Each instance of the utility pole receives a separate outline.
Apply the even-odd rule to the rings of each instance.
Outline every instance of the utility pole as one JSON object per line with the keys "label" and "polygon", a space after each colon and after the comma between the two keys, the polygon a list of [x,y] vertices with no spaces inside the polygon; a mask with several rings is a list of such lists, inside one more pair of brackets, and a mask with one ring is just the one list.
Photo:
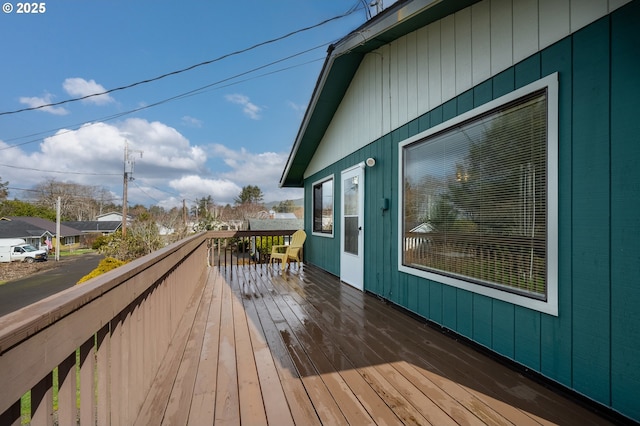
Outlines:
{"label": "utility pole", "polygon": [[[134,166],[134,159],[130,157],[130,152],[128,148],[128,140],[125,139],[124,150],[124,164],[123,168],[124,172],[123,191],[123,199],[122,222],[122,233],[123,237],[126,237],[127,227],[127,214],[128,203],[127,199],[128,187],[128,181],[133,179],[132,175]],[[143,152],[144,151],[132,150],[131,153],[139,153],[142,159]],[[128,162],[130,165],[130,171],[127,170],[127,166]]]}
{"label": "utility pole", "polygon": [[186,202],[184,198],[183,201],[183,221],[185,228],[187,225],[187,215]]}
{"label": "utility pole", "polygon": [[61,212],[61,198],[62,197],[58,196],[56,206],[56,238],[55,257],[55,261],[59,261],[60,257],[61,235],[60,236],[61,230],[60,224]]}

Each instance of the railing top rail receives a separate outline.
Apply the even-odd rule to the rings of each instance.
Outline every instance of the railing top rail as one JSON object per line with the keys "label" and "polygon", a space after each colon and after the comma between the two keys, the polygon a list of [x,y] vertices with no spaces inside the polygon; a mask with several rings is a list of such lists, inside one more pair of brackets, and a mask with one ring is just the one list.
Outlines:
{"label": "railing top rail", "polygon": [[297,230],[230,230],[226,231],[207,231],[206,236],[208,238],[236,238],[241,237],[264,236],[278,236],[291,235]]}
{"label": "railing top rail", "polygon": [[[75,286],[44,299],[12,313],[0,317],[0,355],[19,343],[49,326],[57,321],[97,299],[143,271],[159,264],[165,258],[176,255],[184,258],[199,246],[205,243],[204,233],[200,233],[177,242],[141,258],[135,260],[114,270],[92,279],[79,286]],[[157,270],[153,275],[160,276],[168,271]],[[96,330],[87,330],[87,337]],[[104,317],[104,322],[112,320]],[[165,267],[170,268],[170,264]]]}

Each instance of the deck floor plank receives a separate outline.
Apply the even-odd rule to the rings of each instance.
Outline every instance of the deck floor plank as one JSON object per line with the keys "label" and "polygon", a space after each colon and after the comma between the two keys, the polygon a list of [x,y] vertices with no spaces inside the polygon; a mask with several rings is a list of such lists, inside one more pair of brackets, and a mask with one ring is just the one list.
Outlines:
{"label": "deck floor plank", "polygon": [[[276,312],[269,312],[263,297],[253,299],[253,308],[250,312],[256,316],[262,327],[264,339],[274,360],[274,365],[286,397],[293,421],[297,424],[320,425],[320,420],[311,400],[305,389],[289,352],[274,321],[274,317],[284,321]],[[267,295],[271,290],[266,285],[264,275],[256,274],[256,282],[261,295]]]}
{"label": "deck floor plank", "polygon": [[222,425],[232,425],[241,424],[240,419],[239,396],[234,327],[233,305],[232,300],[234,296],[230,287],[223,282],[222,303],[222,308],[220,326],[220,336],[218,352],[218,372],[216,384],[215,419],[213,424]]}
{"label": "deck floor plank", "polygon": [[[306,266],[284,270],[261,265],[250,265],[231,268],[212,268],[202,296],[201,307],[195,315],[180,367],[176,369],[172,390],[155,390],[167,406],[166,423],[201,425],[331,425],[362,424],[453,425],[565,424],[606,425],[608,421],[573,401],[524,377],[493,359],[443,334],[370,295],[357,291],[317,268]],[[176,416],[188,405],[188,420]]]}
{"label": "deck floor plank", "polygon": [[[406,423],[417,422],[421,424],[450,425],[457,424],[448,412],[428,398],[424,393],[409,382],[400,378],[400,374],[385,360],[393,358],[389,349],[392,345],[379,336],[374,339],[365,338],[369,335],[362,336],[357,327],[361,327],[360,321],[363,313],[357,309],[352,309],[341,312],[337,309],[340,305],[335,298],[336,292],[326,294],[324,298],[312,295],[310,290],[306,295],[310,302],[306,304],[308,314],[314,317],[314,311],[317,320],[321,327],[345,329],[343,333],[334,333],[333,338],[340,344],[342,349],[350,358],[354,364],[361,363],[377,367],[361,367],[361,374],[380,395],[384,395],[390,405],[396,411],[396,415]],[[473,424],[475,418],[470,412],[463,410],[457,410],[455,414],[461,424]],[[368,320],[365,327],[379,328],[382,324],[372,323]],[[322,312],[315,310],[318,305],[323,307]],[[388,379],[392,380],[391,384]]]}
{"label": "deck floor plank", "polygon": [[[460,424],[474,424],[477,419],[475,415],[479,415],[484,419],[499,423],[510,423],[500,415],[477,398],[472,396],[464,389],[458,389],[455,383],[446,383],[451,394],[447,394],[441,387],[428,380],[421,380],[414,379],[413,384],[419,388],[422,392],[441,407]],[[392,339],[378,331],[385,327],[389,317],[385,316],[377,318],[370,312],[365,313],[371,329],[360,342],[368,350],[355,354],[367,364],[384,365],[394,365],[398,355],[391,348],[402,347],[402,330],[395,331]],[[358,333],[356,329],[359,320],[365,316],[361,301],[362,293],[357,293],[348,308],[339,314],[342,318],[340,327],[347,327],[349,335],[357,337]],[[306,296],[314,303],[321,304],[325,315],[337,302],[329,300],[324,302],[314,298],[318,296],[311,292],[322,291],[321,289],[310,289]],[[437,424],[442,424],[452,419],[441,418],[437,416],[438,411],[428,410],[428,416]],[[419,357],[412,357],[411,361],[427,368],[435,368],[428,362],[421,363]],[[467,404],[454,403],[454,397],[462,398]],[[342,294],[352,292],[350,288],[344,287]],[[337,316],[333,316],[333,326],[338,324]],[[475,414],[465,408],[465,406],[474,407]],[[429,406],[434,403],[429,401],[423,401]],[[348,298],[342,297],[343,304]],[[390,369],[385,372],[390,373]]]}
{"label": "deck floor plank", "polygon": [[196,426],[201,425],[212,425],[214,421],[218,359],[221,316],[222,308],[222,291],[225,284],[217,269],[212,269],[209,275],[209,284],[212,288],[211,302],[209,308],[207,325],[204,331],[202,351],[199,355],[199,368],[195,383],[188,424]]}
{"label": "deck floor plank", "polygon": [[[377,324],[376,330],[388,331],[383,336],[389,339],[387,344],[380,347],[402,347],[408,343],[423,347],[425,351],[414,351],[406,354],[410,361],[419,366],[425,366],[422,370],[432,378],[437,380],[437,376],[453,377],[456,384],[470,382],[474,384],[466,389],[474,396],[468,407],[472,407],[475,415],[486,421],[508,424],[525,425],[529,424],[536,425],[540,424],[529,415],[511,405],[482,392],[478,392],[474,389],[486,389],[490,392],[496,391],[488,384],[496,381],[495,377],[487,371],[507,370],[496,363],[488,363],[484,368],[478,369],[478,364],[487,357],[477,357],[472,353],[460,352],[466,356],[457,356],[456,363],[451,363],[450,353],[441,349],[441,344],[449,344],[448,340],[452,340],[435,334],[431,341],[424,341],[423,334],[415,330],[427,327],[422,325],[418,326],[414,320],[407,316],[396,311],[390,313],[383,323]],[[354,293],[354,289],[344,288],[342,302],[349,305],[356,316],[363,316],[367,313],[362,309],[362,292]],[[385,327],[391,318],[397,319],[399,324],[407,323],[407,327]],[[438,386],[447,388],[454,393],[460,395],[457,389],[452,389],[451,381],[439,382]],[[373,322],[378,316],[369,315],[366,317]],[[398,357],[392,353],[387,359],[392,361]],[[382,335],[373,341],[384,338]],[[374,303],[373,307],[373,311],[377,310]],[[319,290],[327,289],[319,286]]]}
{"label": "deck floor plank", "polygon": [[302,384],[322,424],[348,424],[346,419],[325,382],[319,375],[305,350],[277,305],[275,300],[271,297],[264,297],[262,300],[280,337],[289,356],[291,363],[299,375]]}
{"label": "deck floor plank", "polygon": [[[249,330],[249,323],[246,310],[243,305],[242,300],[247,289],[246,281],[241,279],[242,275],[232,285],[232,293],[235,297],[231,299],[233,314],[233,319],[238,381],[238,387],[241,422],[247,424],[266,424],[266,412],[263,400],[256,362],[256,355],[252,345]],[[247,354],[254,354],[248,357]]]}
{"label": "deck floor plank", "polygon": [[286,395],[265,335],[254,301],[262,296],[257,281],[257,276],[250,274],[251,270],[247,269],[248,274],[245,274],[245,280],[253,283],[252,292],[243,295],[243,304],[248,320],[248,324],[251,342],[255,358],[268,423],[285,426],[295,424],[288,404]]}

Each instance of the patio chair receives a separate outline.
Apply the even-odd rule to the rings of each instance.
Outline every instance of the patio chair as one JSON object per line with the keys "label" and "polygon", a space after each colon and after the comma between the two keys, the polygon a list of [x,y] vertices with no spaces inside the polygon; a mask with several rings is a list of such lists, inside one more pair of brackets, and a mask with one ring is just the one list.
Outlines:
{"label": "patio chair", "polygon": [[273,266],[274,259],[279,259],[281,262],[281,267],[283,271],[289,265],[291,261],[296,261],[300,266],[302,249],[307,234],[302,230],[298,230],[292,235],[290,243],[287,245],[273,245],[271,253],[270,262]]}

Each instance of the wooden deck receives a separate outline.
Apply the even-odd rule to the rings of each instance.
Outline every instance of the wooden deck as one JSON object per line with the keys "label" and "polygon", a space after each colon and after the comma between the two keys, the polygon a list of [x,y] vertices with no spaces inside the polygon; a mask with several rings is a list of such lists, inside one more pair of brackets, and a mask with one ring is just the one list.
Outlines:
{"label": "wooden deck", "polygon": [[608,424],[607,420],[546,388],[373,297],[340,283],[337,278],[310,266],[283,272],[260,265],[223,269],[211,268],[208,282],[184,319],[174,345],[138,418],[137,424],[208,425],[214,424],[273,425],[361,425],[368,424],[471,425]]}

